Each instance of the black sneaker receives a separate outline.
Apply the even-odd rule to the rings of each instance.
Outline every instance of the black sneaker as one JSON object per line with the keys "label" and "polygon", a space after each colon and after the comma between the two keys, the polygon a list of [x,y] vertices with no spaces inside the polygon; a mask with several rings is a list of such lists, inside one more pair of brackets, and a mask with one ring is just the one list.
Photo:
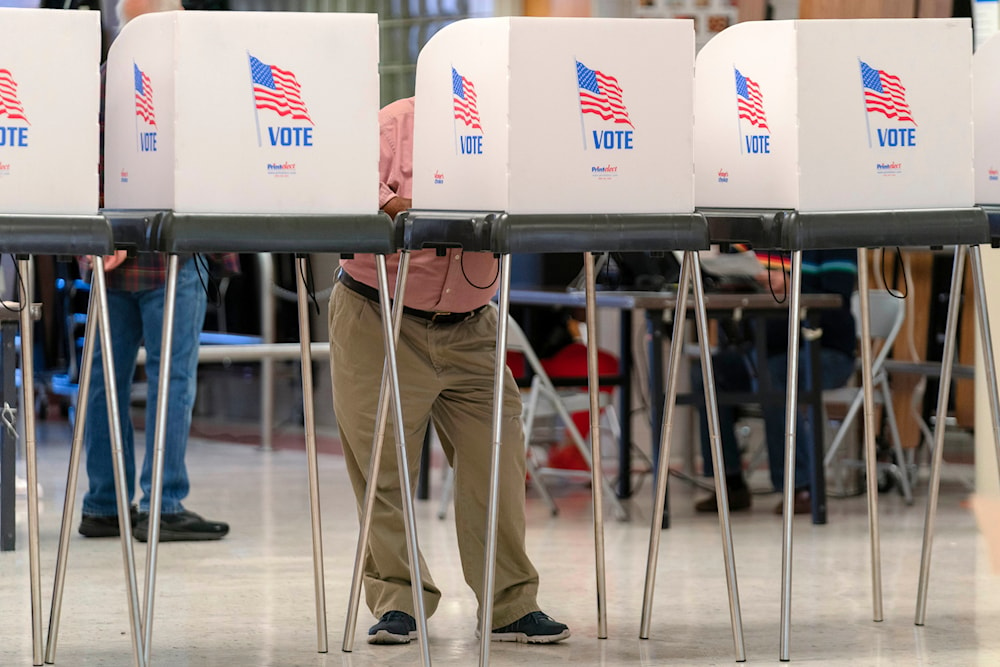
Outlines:
{"label": "black sneaker", "polygon": [[561,641],[569,637],[570,633],[567,625],[556,621],[541,611],[533,611],[510,624],[493,630],[491,634],[491,641],[497,641],[527,643],[553,643]]}
{"label": "black sneaker", "polygon": [[[78,530],[80,534],[86,537],[118,537],[120,534],[119,524],[117,515],[104,516],[83,514]],[[138,512],[137,507],[134,505],[130,507],[130,514],[131,524],[134,530],[136,524]]]}
{"label": "black sneaker", "polygon": [[[182,510],[181,512],[161,515],[159,538],[159,542],[182,541],[194,541],[217,540],[225,536],[229,531],[228,523],[208,520],[189,510]],[[147,542],[149,529],[149,514],[145,512],[140,512],[134,526],[134,535],[141,542]]]}
{"label": "black sneaker", "polygon": [[[749,487],[743,486],[741,487],[733,487],[727,488],[727,493],[729,508],[730,511],[739,511],[749,509],[752,504],[752,496]],[[714,494],[695,503],[695,510],[698,512],[707,512],[718,513],[718,503],[716,495]]]}
{"label": "black sneaker", "polygon": [[380,620],[369,629],[367,642],[371,644],[406,644],[417,637],[416,622],[414,617],[402,611],[389,611],[381,616]]}

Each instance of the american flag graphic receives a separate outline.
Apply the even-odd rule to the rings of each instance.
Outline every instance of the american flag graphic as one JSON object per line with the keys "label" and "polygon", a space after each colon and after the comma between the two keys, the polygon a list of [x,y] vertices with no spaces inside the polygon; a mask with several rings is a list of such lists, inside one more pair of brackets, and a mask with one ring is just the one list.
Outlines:
{"label": "american flag graphic", "polygon": [[742,74],[739,70],[735,70],[738,117],[748,121],[754,126],[769,131],[765,112],[763,106],[763,97],[758,84]]}
{"label": "american flag graphic", "polygon": [[266,64],[253,56],[249,56],[249,61],[253,86],[255,106],[258,109],[269,109],[283,116],[289,116],[293,119],[305,120],[313,124],[301,95],[301,87],[293,73],[275,66]]}
{"label": "american flag graphic", "polygon": [[482,131],[481,121],[478,110],[477,101],[477,96],[474,85],[470,80],[460,75],[455,68],[452,68],[453,94],[454,118],[463,121],[466,126]]}
{"label": "american flag graphic", "polygon": [[861,76],[863,84],[866,112],[878,112],[891,119],[916,123],[912,116],[905,94],[906,90],[898,77],[873,68],[863,61],[860,61]]}
{"label": "american flag graphic", "polygon": [[27,123],[27,119],[24,113],[24,109],[17,95],[18,85],[10,71],[6,69],[0,69],[0,115],[4,115],[13,120],[23,120]]}
{"label": "american flag graphic", "polygon": [[150,79],[147,75],[134,64],[135,107],[137,116],[142,118],[148,125],[156,126],[153,98],[153,92]]}
{"label": "american flag graphic", "polygon": [[605,74],[598,70],[593,70],[576,60],[581,112],[595,114],[606,120],[612,120],[616,123],[626,124],[633,127],[623,100],[622,89],[616,78]]}

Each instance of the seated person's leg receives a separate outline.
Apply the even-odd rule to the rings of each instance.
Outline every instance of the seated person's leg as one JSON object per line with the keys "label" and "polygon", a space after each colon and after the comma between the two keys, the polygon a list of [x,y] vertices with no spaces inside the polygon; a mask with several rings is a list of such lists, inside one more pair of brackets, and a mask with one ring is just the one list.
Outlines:
{"label": "seated person's leg", "polygon": [[[811,472],[816,426],[814,419],[807,419],[808,409],[799,408],[796,424],[795,475],[795,514],[811,512],[809,493],[811,488]],[[772,484],[775,490],[782,491],[784,487],[785,437],[785,410],[783,406],[765,408],[765,427]],[[854,371],[854,359],[850,356],[838,351],[820,348],[821,371],[819,378],[822,389],[833,389],[844,385]],[[769,370],[775,387],[784,392],[787,384],[787,356],[781,355],[769,358]],[[809,357],[800,354],[799,392],[808,390],[807,379],[809,375]],[[775,512],[781,513],[780,504]]]}
{"label": "seated person's leg", "polygon": [[[750,493],[742,474],[742,463],[735,432],[735,406],[719,404],[720,437],[722,446],[729,505],[730,510],[747,509],[751,503]],[[717,392],[750,390],[752,381],[746,358],[742,353],[734,350],[727,350],[712,356]],[[706,407],[702,401],[698,408],[704,476],[713,476],[711,447],[709,437]],[[691,367],[692,392],[698,396],[704,395],[704,385],[700,363],[694,362]],[[697,511],[711,512],[718,511],[715,494],[699,501],[695,505]]]}

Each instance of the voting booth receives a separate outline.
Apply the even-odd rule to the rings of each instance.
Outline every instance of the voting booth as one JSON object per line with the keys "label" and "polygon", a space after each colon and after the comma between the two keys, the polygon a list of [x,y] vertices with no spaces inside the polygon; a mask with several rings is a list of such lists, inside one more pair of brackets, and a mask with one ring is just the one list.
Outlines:
{"label": "voting booth", "polygon": [[828,20],[750,22],[728,28],[698,52],[695,81],[695,134],[696,198],[697,206],[787,208],[803,211],[839,211],[963,207],[973,205],[971,32],[968,19]]}
{"label": "voting booth", "polygon": [[105,207],[119,209],[154,209],[206,213],[374,213],[378,207],[378,28],[375,14],[255,12],[167,12],[142,15],[127,24],[111,46],[107,64],[105,160]]}
{"label": "voting booth", "polygon": [[693,208],[692,104],[693,90],[694,30],[690,20],[593,19],[512,17],[463,20],[442,28],[424,47],[417,61],[413,192],[414,208],[442,210],[492,210],[523,214],[692,212]]}
{"label": "voting booth", "polygon": [[[29,398],[19,407],[20,433],[0,435],[0,551],[14,550],[15,529],[15,488],[14,477],[17,443],[21,442],[27,486],[27,535],[30,600],[30,606],[33,664],[43,664],[43,641],[38,470],[36,458],[34,345],[32,332],[41,310],[33,303],[33,255],[95,255],[94,276],[103,280],[103,256],[114,251],[109,224],[98,215],[100,48],[100,13],[92,12],[0,8],[0,231],[0,253],[17,256],[17,315],[3,323],[5,401],[14,402],[14,370],[17,365],[24,396]],[[14,336],[20,328],[19,361],[14,359]],[[104,297],[103,283],[91,292],[92,299]],[[93,341],[92,330],[88,327],[84,346]],[[87,371],[81,369],[82,380],[87,380]],[[107,313],[106,300],[99,309]]]}
{"label": "voting booth", "polygon": [[100,49],[100,18],[97,12],[63,11],[32,9],[0,9],[0,42],[3,46],[0,62],[0,209],[5,213],[64,214],[95,214],[98,208]]}
{"label": "voting booth", "polygon": [[[587,322],[592,349],[597,347],[594,253],[684,251],[679,292],[693,291],[697,321],[705,321],[705,303],[697,252],[710,247],[706,218],[694,210],[693,110],[694,30],[691,20],[514,17],[464,20],[445,27],[426,44],[418,57],[416,78],[412,208],[401,215],[403,248],[492,253],[498,257],[497,350],[505,350],[513,253],[584,252]],[[599,639],[607,636],[605,593],[602,491],[607,481],[602,472],[596,408],[592,413],[592,483]],[[736,658],[745,660],[729,514],[720,517]],[[492,611],[498,505],[492,501],[487,529],[485,578],[479,624],[488,624]],[[497,498],[502,399],[494,400],[490,499]],[[668,376],[665,389],[662,441],[668,449],[676,391],[675,376]],[[667,472],[661,471],[653,523],[663,526]],[[673,341],[682,341],[687,299],[676,299]],[[588,362],[590,401],[596,407],[599,373],[595,354]],[[484,634],[480,641],[480,665],[488,664],[490,639]],[[708,342],[701,346],[703,367],[712,379]],[[497,394],[503,386],[503,364],[495,368],[494,386]],[[716,489],[725,504],[726,487],[717,467]],[[670,373],[676,373],[681,347],[673,346]],[[715,405],[714,384],[706,381],[706,404]],[[648,615],[644,609],[642,638],[649,637]],[[721,459],[721,441],[715,437],[715,455]],[[650,545],[651,563],[656,561],[657,547]],[[659,461],[669,461],[669,449],[663,450]]]}
{"label": "voting booth", "polygon": [[1000,37],[995,36],[979,47],[973,57],[974,108],[975,148],[975,202],[981,204],[1000,205],[1000,112],[1000,48]]}

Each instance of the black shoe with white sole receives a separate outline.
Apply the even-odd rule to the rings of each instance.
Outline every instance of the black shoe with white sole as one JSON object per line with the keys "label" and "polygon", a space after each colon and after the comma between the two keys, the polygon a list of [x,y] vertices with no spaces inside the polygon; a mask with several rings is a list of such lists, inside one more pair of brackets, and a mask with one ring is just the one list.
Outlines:
{"label": "black shoe with white sole", "polygon": [[379,621],[368,630],[368,644],[406,644],[417,637],[415,617],[401,611],[390,611],[382,615]]}
{"label": "black shoe with white sole", "polygon": [[491,634],[491,641],[497,641],[527,643],[555,643],[568,638],[571,634],[567,625],[556,621],[541,611],[534,611],[507,625],[493,630]]}

